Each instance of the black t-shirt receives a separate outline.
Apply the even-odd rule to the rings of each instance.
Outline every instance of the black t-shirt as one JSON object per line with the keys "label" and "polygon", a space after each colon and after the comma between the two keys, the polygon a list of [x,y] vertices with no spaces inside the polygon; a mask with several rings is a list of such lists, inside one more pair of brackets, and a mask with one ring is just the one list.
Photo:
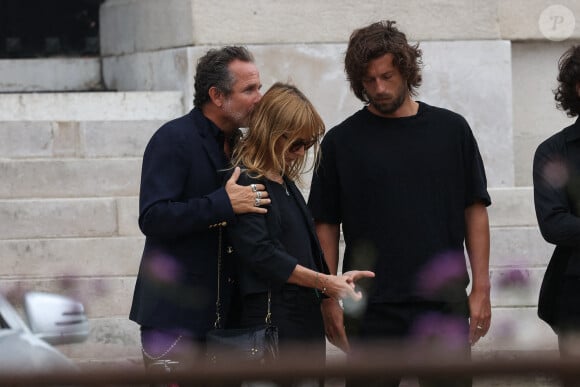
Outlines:
{"label": "black t-shirt", "polygon": [[374,115],[365,107],[329,131],[323,139],[321,163],[312,180],[309,206],[316,221],[342,225],[346,246],[342,270],[361,269],[375,270],[376,277],[370,286],[370,302],[396,302],[427,299],[433,300],[460,301],[465,299],[465,288],[469,282],[463,245],[465,234],[464,209],[479,200],[489,206],[490,202],[482,159],[468,123],[458,114],[420,102],[418,113],[414,116],[399,118],[385,118]]}

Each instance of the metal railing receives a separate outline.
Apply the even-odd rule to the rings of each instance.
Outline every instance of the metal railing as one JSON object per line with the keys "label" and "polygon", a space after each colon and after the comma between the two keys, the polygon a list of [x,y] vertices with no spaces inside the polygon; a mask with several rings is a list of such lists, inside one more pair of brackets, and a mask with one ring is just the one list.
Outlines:
{"label": "metal railing", "polygon": [[526,378],[533,376],[545,376],[566,380],[580,380],[580,357],[561,358],[553,353],[521,353],[516,357],[508,358],[496,357],[485,359],[469,359],[445,348],[420,348],[386,349],[380,346],[373,346],[348,359],[330,361],[326,366],[320,367],[313,362],[305,349],[295,348],[285,351],[286,355],[276,362],[265,365],[237,361],[233,359],[220,368],[201,361],[189,369],[169,373],[165,372],[147,373],[139,367],[132,369],[89,369],[78,372],[61,372],[39,373],[15,372],[11,374],[0,374],[0,386],[38,386],[61,385],[96,386],[127,386],[176,383],[187,385],[216,385],[251,380],[261,380],[284,381],[300,379],[342,379],[365,380],[397,377],[446,378],[495,378],[499,377]]}

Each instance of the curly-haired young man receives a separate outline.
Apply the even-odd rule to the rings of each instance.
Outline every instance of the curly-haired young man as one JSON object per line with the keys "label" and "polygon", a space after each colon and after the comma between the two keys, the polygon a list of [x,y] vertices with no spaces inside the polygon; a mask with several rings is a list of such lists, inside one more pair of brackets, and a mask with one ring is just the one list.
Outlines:
{"label": "curly-haired young man", "polygon": [[[489,225],[486,207],[491,203],[487,190],[485,172],[476,141],[466,120],[459,114],[412,99],[421,83],[421,51],[418,45],[411,45],[393,21],[382,21],[354,31],[350,38],[345,59],[345,68],[352,91],[366,106],[329,131],[323,139],[321,163],[313,178],[309,203],[317,225],[317,232],[331,271],[337,271],[339,234],[341,224],[346,244],[342,270],[365,269],[376,271],[376,278],[367,286],[369,304],[357,319],[348,319],[345,332],[341,307],[335,299],[325,299],[323,306],[327,336],[331,342],[345,350],[349,349],[348,332],[354,345],[385,340],[407,343],[437,342],[455,346],[463,354],[470,354],[470,346],[488,332],[491,316],[489,269]],[[469,279],[464,251],[464,242],[471,263],[472,285],[469,297],[466,291]],[[471,386],[471,380],[445,380],[439,385],[452,386]],[[374,381],[369,385],[398,386],[399,380]],[[420,380],[423,386],[433,381]]]}
{"label": "curly-haired young man", "polygon": [[[558,334],[560,351],[563,356],[573,351],[576,355],[580,354],[577,340],[580,329],[580,265],[580,121],[578,118],[574,124],[565,128],[547,139],[539,145],[535,153],[533,165],[533,177],[535,208],[540,230],[545,240],[556,246],[545,274],[540,293],[538,312],[541,318],[550,324]],[[558,88],[554,91],[558,107],[571,117],[580,115],[580,46],[573,46],[564,53],[559,61]]]}

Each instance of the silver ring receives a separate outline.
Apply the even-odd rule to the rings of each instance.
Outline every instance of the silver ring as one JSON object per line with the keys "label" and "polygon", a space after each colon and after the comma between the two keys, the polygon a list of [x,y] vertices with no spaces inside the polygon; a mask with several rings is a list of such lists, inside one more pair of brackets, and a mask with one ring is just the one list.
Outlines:
{"label": "silver ring", "polygon": [[252,192],[257,192],[257,188],[256,184],[251,184],[250,186],[252,190]]}
{"label": "silver ring", "polygon": [[255,207],[259,207],[260,205],[261,199],[257,197],[255,199],[254,205]]}
{"label": "silver ring", "polygon": [[257,191],[256,194],[256,198],[261,199],[262,197],[262,193],[261,191]]}
{"label": "silver ring", "polygon": [[477,325],[476,328],[482,330],[484,329],[482,325]]}

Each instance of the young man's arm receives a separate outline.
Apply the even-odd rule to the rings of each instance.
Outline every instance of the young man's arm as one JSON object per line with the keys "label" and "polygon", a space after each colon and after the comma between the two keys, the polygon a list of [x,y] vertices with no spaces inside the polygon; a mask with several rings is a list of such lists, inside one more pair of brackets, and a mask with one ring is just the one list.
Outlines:
{"label": "young man's arm", "polygon": [[483,203],[475,203],[465,209],[466,234],[465,241],[467,251],[470,262],[472,274],[472,288],[469,296],[470,318],[470,327],[469,338],[472,345],[475,343],[488,332],[491,320],[490,286],[489,267],[490,240],[489,223],[487,209]]}
{"label": "young man's arm", "polygon": [[[337,299],[325,298],[322,302],[321,308],[325,327],[326,336],[331,343],[344,351],[349,351],[349,346],[348,339],[345,332],[343,310]],[[338,270],[339,250],[340,225],[336,224],[322,223],[316,222],[316,230],[330,273],[336,275]]]}

